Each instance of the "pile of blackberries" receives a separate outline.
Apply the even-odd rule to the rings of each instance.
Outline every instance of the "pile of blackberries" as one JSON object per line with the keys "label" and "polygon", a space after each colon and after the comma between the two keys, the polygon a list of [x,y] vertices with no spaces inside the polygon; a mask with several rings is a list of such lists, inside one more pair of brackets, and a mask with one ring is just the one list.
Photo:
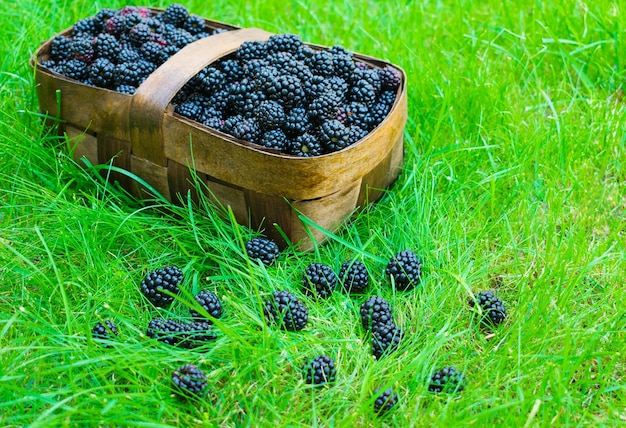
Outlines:
{"label": "pile of blackberries", "polygon": [[310,48],[295,34],[272,35],[269,40],[244,42],[234,53],[208,66],[186,84],[174,99],[176,113],[239,139],[285,154],[307,157],[335,152],[356,143],[381,123],[393,106],[401,80],[400,72],[393,67],[377,68],[355,59],[352,53],[339,45],[326,50]]}
{"label": "pile of blackberries", "polygon": [[193,41],[227,30],[222,28],[213,30],[207,28],[204,20],[198,16],[189,14],[188,10],[180,4],[172,4],[161,13],[155,13],[146,7],[128,6],[118,10],[102,9],[96,15],[78,21],[73,27],[70,36],[61,35],[54,38],[51,43],[49,58],[38,65],[88,85],[104,88],[127,94],[133,94],[138,86],[155,70],[171,56]]}

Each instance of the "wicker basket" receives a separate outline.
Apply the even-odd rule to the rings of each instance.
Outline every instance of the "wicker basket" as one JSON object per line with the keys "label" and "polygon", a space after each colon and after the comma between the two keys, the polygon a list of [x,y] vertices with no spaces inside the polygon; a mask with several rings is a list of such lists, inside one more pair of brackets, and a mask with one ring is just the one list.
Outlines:
{"label": "wicker basket", "polygon": [[[244,41],[267,40],[272,34],[258,29],[238,29],[229,25],[206,20],[208,28],[225,28],[232,30],[199,40],[180,50],[148,77],[138,88],[134,95],[126,95],[105,89],[87,86],[35,65],[47,59],[52,39],[44,43],[31,59],[31,65],[35,70],[38,96],[42,112],[62,120],[61,131],[74,141],[73,154],[77,160],[85,156],[93,165],[110,163],[141,178],[167,199],[176,202],[179,194],[195,191],[191,170],[195,172],[208,196],[231,208],[238,222],[254,229],[263,228],[266,235],[284,244],[283,235],[304,249],[311,246],[310,236],[298,215],[303,215],[324,229],[334,230],[356,209],[379,199],[384,191],[398,176],[403,160],[403,131],[407,115],[406,84],[404,72],[400,69],[402,80],[395,103],[385,120],[362,140],[338,152],[317,157],[303,158],[271,152],[175,114],[170,102],[183,85],[208,64],[235,51]],[[148,197],[146,190],[127,174],[109,173],[110,177],[138,197]],[[385,62],[355,53],[355,58],[374,67],[392,66]],[[325,234],[316,228],[310,228],[315,240],[323,240]]]}

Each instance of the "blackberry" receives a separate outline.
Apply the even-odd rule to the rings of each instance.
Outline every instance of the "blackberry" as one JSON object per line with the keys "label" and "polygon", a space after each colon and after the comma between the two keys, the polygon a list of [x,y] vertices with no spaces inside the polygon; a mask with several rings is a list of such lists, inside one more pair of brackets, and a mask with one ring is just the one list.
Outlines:
{"label": "blackberry", "polygon": [[398,290],[405,291],[413,288],[419,284],[421,279],[421,264],[414,252],[407,250],[403,250],[395,256],[391,258],[386,268],[386,274],[392,278],[394,287]]}
{"label": "blackberry", "polygon": [[72,41],[70,46],[71,56],[76,59],[83,62],[88,63],[92,61],[94,56],[94,50],[92,44],[92,37],[84,35],[80,35],[72,38]]}
{"label": "blackberry", "polygon": [[310,134],[306,133],[297,137],[292,141],[290,143],[288,150],[290,154],[302,157],[309,157],[318,156],[322,154],[322,147],[320,143],[316,137]]}
{"label": "blackberry", "polygon": [[305,59],[304,62],[310,69],[313,74],[319,75],[323,77],[329,77],[334,75],[333,55],[327,51],[316,51],[312,56]]}
{"label": "blackberry", "polygon": [[155,307],[167,307],[175,298],[165,293],[166,291],[176,296],[180,291],[180,285],[183,279],[183,273],[177,266],[168,266],[154,270],[147,274],[141,283],[140,287],[142,292]]}
{"label": "blackberry", "polygon": [[175,370],[172,374],[172,380],[176,393],[184,397],[198,397],[202,395],[207,387],[208,384],[206,374],[196,366],[192,364],[187,364]]}
{"label": "blackberry", "polygon": [[116,15],[117,15],[118,11],[114,9],[108,8],[104,8],[99,10],[93,18],[94,20],[98,22],[100,26],[103,26],[106,21],[110,18]]}
{"label": "blackberry", "polygon": [[335,288],[337,282],[337,278],[331,267],[320,263],[311,263],[305,270],[302,281],[303,283],[305,294],[325,299],[329,297]]}
{"label": "blackberry", "polygon": [[507,316],[505,307],[503,301],[495,295],[493,291],[488,290],[486,291],[481,291],[477,294],[476,294],[474,299],[470,299],[469,302],[470,306],[474,307],[477,302],[481,310],[481,321],[485,324],[493,326],[496,326],[503,322]]}
{"label": "blackberry", "polygon": [[204,69],[196,76],[196,80],[199,87],[200,92],[208,96],[212,95],[215,92],[221,88],[222,83],[224,80],[224,76],[222,72],[216,68],[212,67],[208,67]]}
{"label": "blackberry", "polygon": [[211,127],[218,130],[222,129],[224,122],[222,115],[222,112],[213,107],[209,107],[204,110],[204,112],[202,116],[204,125]]}
{"label": "blackberry", "polygon": [[340,271],[339,278],[342,283],[344,290],[349,293],[361,293],[368,287],[369,281],[369,274],[365,265],[361,261],[355,260],[357,261],[349,261],[342,264]]}
{"label": "blackberry", "polygon": [[246,251],[249,258],[259,260],[265,265],[270,266],[273,264],[279,255],[279,249],[277,244],[273,241],[264,237],[256,237],[245,243]]}
{"label": "blackberry", "polygon": [[129,39],[131,43],[135,46],[140,47],[145,43],[151,40],[151,36],[152,32],[149,26],[143,23],[139,23],[132,28],[129,32]]}
{"label": "blackberry", "polygon": [[368,107],[365,104],[357,102],[350,102],[346,107],[347,120],[347,124],[357,126],[363,129],[368,128],[368,122],[367,118],[369,111]]}
{"label": "blackberry", "polygon": [[[223,312],[222,305],[217,295],[211,292],[206,290],[202,290],[194,297],[195,301],[213,318],[217,319],[221,317]],[[206,321],[210,324],[212,324],[212,320],[208,318],[204,315],[198,312],[194,308],[190,308],[190,314],[193,318],[197,320]]]}
{"label": "blackberry", "polygon": [[179,50],[191,43],[196,39],[189,33],[182,29],[178,28],[166,34],[166,39],[171,45],[175,47]]}
{"label": "blackberry", "polygon": [[289,111],[285,116],[283,127],[283,129],[288,136],[293,137],[298,136],[304,134],[309,131],[311,127],[311,123],[309,122],[307,110],[305,108],[297,107]]}
{"label": "blackberry", "polygon": [[265,301],[263,308],[264,316],[267,322],[278,326],[279,328],[290,331],[298,331],[304,328],[308,320],[308,311],[305,305],[292,294],[287,291],[275,291],[270,299]]}
{"label": "blackberry", "polygon": [[267,129],[282,128],[286,120],[286,116],[283,107],[278,102],[269,100],[261,102],[256,112],[257,120],[262,129]]}
{"label": "blackberry", "polygon": [[[114,322],[110,320],[105,320],[104,323],[99,322],[93,327],[92,332],[92,337],[98,341],[105,340],[109,340],[113,338],[118,335],[118,331],[116,326]],[[106,347],[110,347],[110,345],[106,345]]]}
{"label": "blackberry", "polygon": [[333,64],[333,68],[336,75],[340,77],[345,79],[349,79],[355,69],[352,53],[349,52],[342,48],[335,47],[328,50],[332,55]]}
{"label": "blackberry", "polygon": [[175,113],[179,114],[182,116],[186,117],[195,121],[202,122],[202,114],[204,109],[203,106],[194,101],[187,101],[180,104],[175,107]]}
{"label": "blackberry", "polygon": [[347,137],[347,145],[351,145],[354,144],[366,136],[368,133],[367,131],[357,126],[350,126],[349,129]]}
{"label": "blackberry", "polygon": [[465,383],[465,378],[463,374],[454,367],[448,366],[438,371],[432,375],[428,387],[428,391],[438,393],[443,392],[447,393],[460,392],[464,389]]}
{"label": "blackberry", "polygon": [[267,65],[273,67],[279,70],[284,70],[286,74],[290,74],[295,75],[295,71],[302,65],[289,53],[285,52],[279,52],[271,54],[267,58]]}
{"label": "blackberry", "polygon": [[309,101],[311,101],[317,98],[322,96],[330,89],[326,82],[325,78],[317,75],[313,75],[312,77],[303,81],[303,88],[305,92],[305,95]]}
{"label": "blackberry", "polygon": [[376,389],[375,393],[376,397],[374,404],[374,412],[380,416],[393,409],[398,402],[398,397],[397,393],[393,392],[393,388],[389,388],[381,393],[380,389]]}
{"label": "blackberry", "polygon": [[236,57],[244,64],[253,59],[264,59],[267,55],[267,51],[265,43],[258,41],[247,41],[242,43],[236,52]]}
{"label": "blackberry", "polygon": [[386,117],[390,110],[391,107],[392,106],[386,103],[378,102],[371,106],[369,111],[365,118],[367,129],[371,130],[377,127]]}
{"label": "blackberry", "polygon": [[189,13],[187,9],[183,5],[174,3],[170,5],[163,11],[162,16],[164,22],[169,23],[175,26],[179,27],[185,24],[189,17]]}
{"label": "blackberry", "polygon": [[278,129],[266,131],[260,138],[258,144],[266,148],[275,150],[283,152],[287,151],[289,146],[289,142],[285,134],[282,130]]}
{"label": "blackberry", "polygon": [[200,17],[196,15],[190,15],[184,23],[183,27],[186,31],[195,36],[202,34],[206,30],[205,21]]}
{"label": "blackberry", "polygon": [[102,27],[100,23],[96,21],[92,18],[85,18],[75,23],[72,29],[72,35],[75,36],[79,34],[83,34],[91,36],[96,36]]}
{"label": "blackberry", "polygon": [[43,61],[39,63],[39,66],[42,67],[46,68],[52,71],[57,71],[57,65],[55,61],[50,59],[50,60]]}
{"label": "blackberry", "polygon": [[257,141],[260,134],[260,130],[255,119],[249,118],[244,118],[240,115],[236,115],[225,120],[223,128],[223,131],[239,139],[248,141],[253,143]]}
{"label": "blackberry", "polygon": [[103,33],[100,34],[94,39],[93,44],[95,55],[100,58],[105,58],[115,62],[122,48],[119,42],[115,37],[110,34]]}
{"label": "blackberry", "polygon": [[393,324],[378,324],[373,328],[372,345],[373,354],[377,360],[395,351],[398,347],[404,335],[403,329]]}
{"label": "blackberry", "polygon": [[107,33],[115,36],[119,36],[124,30],[124,20],[125,22],[124,16],[120,15],[115,15],[105,21],[104,25],[104,29]]}
{"label": "blackberry", "polygon": [[77,59],[71,59],[61,64],[59,69],[60,73],[64,75],[69,78],[81,81],[87,76],[88,69],[86,63]]}
{"label": "blackberry", "polygon": [[135,93],[136,89],[136,87],[131,85],[120,85],[116,87],[115,86],[115,91],[124,94],[131,95]]}
{"label": "blackberry", "polygon": [[88,74],[89,78],[94,85],[99,87],[106,88],[110,88],[113,83],[114,79],[115,65],[111,61],[106,58],[98,58],[89,66],[89,70]]}
{"label": "blackberry", "polygon": [[305,100],[305,96],[300,79],[291,75],[280,75],[263,88],[269,99],[273,99],[282,103],[285,107],[290,108],[297,107],[304,103]]}
{"label": "blackberry", "polygon": [[255,114],[259,107],[261,103],[267,99],[266,95],[260,91],[254,91],[247,93],[239,105],[236,105],[237,111],[247,118],[252,118],[256,121]]}
{"label": "blackberry", "polygon": [[123,20],[123,32],[125,36],[135,25],[136,25],[142,22],[142,16],[135,12],[134,12],[123,15],[124,19]]}
{"label": "blackberry", "polygon": [[221,61],[217,66],[221,68],[220,69],[224,75],[225,81],[230,82],[236,81],[240,80],[243,76],[243,69],[238,60],[230,59]]}
{"label": "blackberry", "polygon": [[297,53],[303,44],[301,39],[299,36],[292,34],[280,34],[271,36],[266,43],[267,50],[272,53],[279,52]]}
{"label": "blackberry", "polygon": [[336,377],[336,370],[334,361],[328,355],[321,355],[311,360],[311,361],[303,366],[306,384],[321,385],[334,382]]}
{"label": "blackberry", "polygon": [[65,36],[56,36],[52,41],[50,47],[50,58],[57,62],[66,60],[71,57],[71,47],[72,43],[71,39]]}
{"label": "blackberry", "polygon": [[137,62],[142,58],[137,51],[131,48],[123,47],[117,56],[117,63],[119,64]]}
{"label": "blackberry", "polygon": [[274,67],[270,66],[266,59],[252,59],[247,61],[243,67],[244,75],[248,78],[253,79],[256,87],[262,87],[264,82],[270,82],[280,74],[278,70]]}
{"label": "blackberry", "polygon": [[140,52],[142,57],[158,66],[162,65],[169,57],[169,56],[163,47],[159,43],[152,41],[148,41],[141,46]]}
{"label": "blackberry", "polygon": [[117,65],[115,72],[115,81],[116,85],[126,85],[139,86],[156,68],[156,64],[143,60],[139,60],[135,62],[127,62]]}
{"label": "blackberry", "polygon": [[362,326],[366,331],[370,331],[381,325],[393,324],[392,313],[392,308],[389,303],[380,296],[372,296],[365,301],[360,307],[360,314]]}
{"label": "blackberry", "polygon": [[335,117],[340,104],[340,97],[332,90],[326,92],[319,97],[311,101],[308,112],[309,118],[313,123],[322,123],[323,121],[331,119]]}
{"label": "blackberry", "polygon": [[372,105],[376,99],[376,92],[373,86],[366,80],[363,79],[358,81],[351,87],[349,95],[350,99],[354,101],[362,103],[368,106]]}
{"label": "blackberry", "polygon": [[154,339],[171,346],[175,346],[187,349],[193,349],[217,338],[215,334],[211,331],[211,324],[205,320],[187,323],[169,319],[156,318],[150,321],[146,332],[147,336]]}
{"label": "blackberry", "polygon": [[338,151],[348,146],[348,142],[347,138],[349,130],[339,121],[334,119],[332,120],[328,120],[322,123],[319,132],[319,138],[323,147],[327,153]]}
{"label": "blackberry", "polygon": [[334,91],[340,101],[344,99],[348,91],[349,87],[348,83],[342,78],[337,76],[332,76],[324,81],[323,85],[326,90],[330,90]]}
{"label": "blackberry", "polygon": [[381,78],[376,69],[369,68],[366,64],[359,63],[355,68],[354,71],[349,80],[352,82],[352,85],[357,85],[359,81],[364,81],[368,83],[376,94],[382,89],[382,83]]}
{"label": "blackberry", "polygon": [[401,83],[401,76],[399,72],[395,68],[388,66],[377,70],[381,83],[381,89],[386,90],[396,91]]}
{"label": "blackberry", "polygon": [[392,107],[395,101],[396,97],[396,91],[386,90],[382,92],[381,92],[378,98],[377,103],[385,105],[389,107],[389,109]]}

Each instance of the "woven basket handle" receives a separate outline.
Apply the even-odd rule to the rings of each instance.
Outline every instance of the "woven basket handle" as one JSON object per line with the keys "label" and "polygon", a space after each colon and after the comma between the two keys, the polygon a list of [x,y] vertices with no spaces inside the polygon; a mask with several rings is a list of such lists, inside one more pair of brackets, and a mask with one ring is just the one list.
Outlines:
{"label": "woven basket handle", "polygon": [[170,58],[148,77],[137,89],[133,96],[129,114],[130,136],[132,152],[135,156],[149,161],[157,165],[166,166],[167,159],[164,154],[162,125],[165,110],[175,95],[188,81],[205,67],[216,60],[233,52],[245,41],[266,40],[273,34],[263,30],[254,28],[246,28],[222,33],[200,39],[186,46]]}

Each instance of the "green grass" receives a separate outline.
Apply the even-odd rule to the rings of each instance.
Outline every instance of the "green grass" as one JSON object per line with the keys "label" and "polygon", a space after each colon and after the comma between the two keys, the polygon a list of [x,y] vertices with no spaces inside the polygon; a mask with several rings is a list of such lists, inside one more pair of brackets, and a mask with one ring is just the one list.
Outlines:
{"label": "green grass", "polygon": [[[267,2],[195,1],[185,3],[194,14],[238,25],[299,34],[306,41],[327,45],[336,44],[401,65],[408,74],[409,119],[405,131],[406,161],[400,179],[374,209],[358,214],[327,243],[306,254],[288,248],[277,265],[266,269],[247,262],[242,244],[256,232],[222,221],[212,207],[165,207],[160,203],[142,205],[105,184],[92,171],[80,169],[41,124],[28,58],[42,41],[103,7],[122,7],[122,1],[84,2],[25,0],[2,9],[0,101],[0,426],[427,426],[597,426],[626,424],[626,119],[626,12],[621,1],[519,1]],[[184,269],[188,294],[206,287],[218,293],[225,307],[217,341],[200,354],[156,344],[144,336],[147,323],[156,313],[138,293],[138,284],[149,269],[172,263]],[[400,350],[377,363],[358,323],[358,308],[364,298],[335,293],[328,301],[313,302],[303,296],[299,284],[304,267],[313,261],[329,264],[337,271],[343,261],[355,257],[365,262],[372,276],[371,294],[381,294],[393,305],[396,322],[408,332]],[[311,322],[303,332],[287,333],[265,327],[260,308],[268,293],[287,288],[308,302]],[[416,251],[425,264],[422,286],[409,292],[394,292],[384,276],[385,260],[406,247]],[[471,291],[494,288],[506,303],[510,317],[491,336],[480,330],[466,303]],[[171,395],[170,371],[187,362],[196,363],[209,374],[210,393],[202,401],[184,402]],[[338,377],[335,385],[315,391],[303,383],[300,366],[318,353],[327,353],[337,361]],[[446,364],[463,369],[469,383],[459,396],[437,396],[427,393],[428,375]],[[372,414],[373,390],[391,385],[400,394],[400,405],[382,421]],[[111,349],[93,343],[89,330],[98,320],[114,318],[121,334]],[[170,309],[174,315],[185,315],[188,295]]]}

